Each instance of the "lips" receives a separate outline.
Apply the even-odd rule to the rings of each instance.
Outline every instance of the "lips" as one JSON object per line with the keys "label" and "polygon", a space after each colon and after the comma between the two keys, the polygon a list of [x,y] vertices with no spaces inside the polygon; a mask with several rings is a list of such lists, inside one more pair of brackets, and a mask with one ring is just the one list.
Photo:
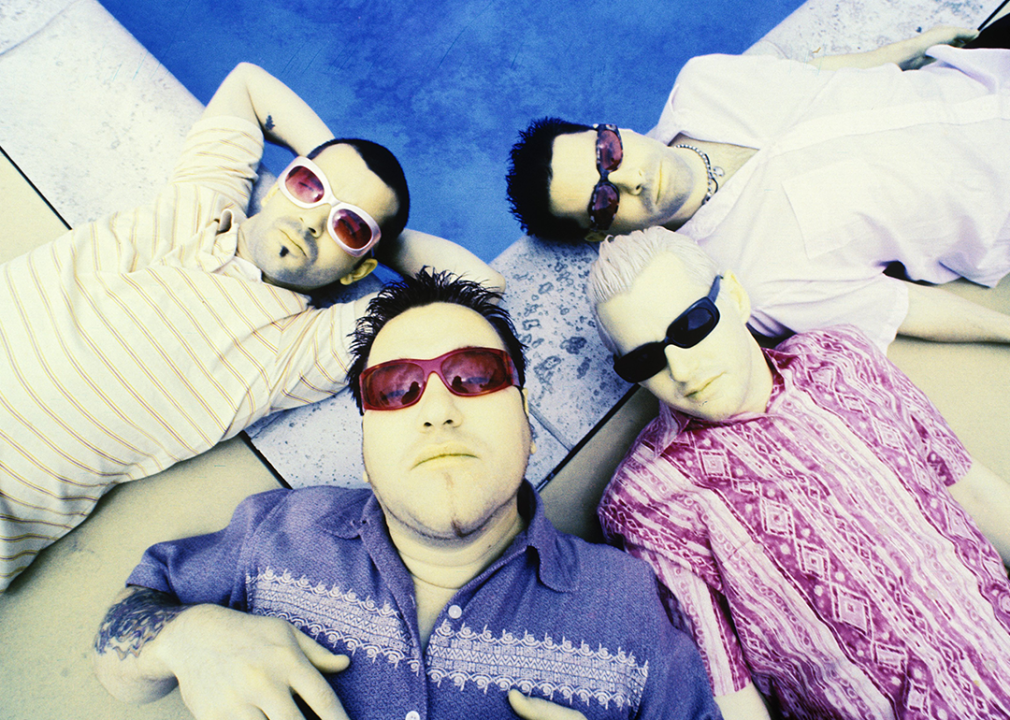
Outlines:
{"label": "lips", "polygon": [[472,458],[477,457],[468,446],[458,443],[445,443],[426,447],[416,456],[412,467],[415,468],[429,461],[447,458],[459,458],[468,457]]}
{"label": "lips", "polygon": [[685,398],[698,400],[702,394],[711,387],[720,376],[717,375],[699,384],[692,386],[685,394]]}
{"label": "lips", "polygon": [[296,251],[302,255],[303,257],[307,255],[306,249],[303,244],[304,241],[293,232],[285,228],[281,228],[281,233],[287,240],[290,246],[289,251]]}

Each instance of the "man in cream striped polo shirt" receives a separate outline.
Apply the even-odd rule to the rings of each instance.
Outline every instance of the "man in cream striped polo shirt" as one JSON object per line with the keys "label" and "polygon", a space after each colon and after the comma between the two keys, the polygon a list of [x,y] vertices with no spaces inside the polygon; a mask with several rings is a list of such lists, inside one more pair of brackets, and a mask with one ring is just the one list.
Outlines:
{"label": "man in cream striped polo shirt", "polygon": [[[170,181],[152,204],[95,221],[0,267],[0,592],[43,548],[83,521],[104,492],[115,484],[145,477],[207,450],[271,412],[323,400],[344,386],[348,361],[347,337],[368,300],[315,308],[305,293],[335,283],[351,284],[376,266],[372,245],[394,269],[413,274],[423,262],[498,284],[501,278],[466,251],[442,239],[404,230],[409,208],[407,186],[398,162],[386,148],[363,140],[336,141],[323,121],[292,90],[257,66],[242,63],[227,76],[191,132]],[[264,199],[262,211],[250,217],[246,213],[265,138],[288,147],[299,156]]]}

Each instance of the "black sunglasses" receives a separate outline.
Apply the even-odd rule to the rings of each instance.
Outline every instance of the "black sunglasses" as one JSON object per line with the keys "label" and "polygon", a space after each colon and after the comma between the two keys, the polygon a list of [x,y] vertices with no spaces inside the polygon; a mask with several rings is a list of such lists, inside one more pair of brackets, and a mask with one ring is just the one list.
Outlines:
{"label": "black sunglasses", "polygon": [[610,173],[618,169],[623,158],[623,144],[617,127],[611,124],[595,125],[597,133],[596,148],[596,164],[600,179],[594,187],[588,207],[588,213],[591,231],[606,231],[611,225],[618,209],[619,201],[619,192],[617,187],[607,179]]}
{"label": "black sunglasses", "polygon": [[719,293],[721,276],[717,275],[714,280],[707,296],[695,302],[682,313],[668,326],[664,340],[645,344],[634,349],[622,356],[614,358],[614,369],[621,378],[630,383],[639,383],[652,377],[663,370],[667,364],[665,352],[666,346],[671,345],[681,348],[691,348],[706,338],[718,324],[720,315],[715,303]]}

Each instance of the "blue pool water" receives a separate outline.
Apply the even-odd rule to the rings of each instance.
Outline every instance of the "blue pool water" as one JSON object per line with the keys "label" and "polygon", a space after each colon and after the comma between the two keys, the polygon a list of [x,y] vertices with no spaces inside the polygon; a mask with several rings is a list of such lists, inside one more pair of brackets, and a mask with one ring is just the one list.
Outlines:
{"label": "blue pool water", "polygon": [[[237,62],[246,60],[260,64],[306,98],[338,136],[361,136],[386,144],[401,159],[412,191],[411,227],[460,241],[489,262],[520,236],[519,226],[508,212],[504,176],[508,151],[518,132],[533,118],[550,113],[581,122],[611,122],[645,132],[653,125],[679,68],[693,55],[714,52],[741,53],[800,5],[802,0],[768,0],[758,3],[735,0],[627,2],[592,0],[259,0],[102,0],[106,8],[203,103],[209,99],[220,81]],[[264,161],[275,173],[285,165],[290,155],[273,148]]]}

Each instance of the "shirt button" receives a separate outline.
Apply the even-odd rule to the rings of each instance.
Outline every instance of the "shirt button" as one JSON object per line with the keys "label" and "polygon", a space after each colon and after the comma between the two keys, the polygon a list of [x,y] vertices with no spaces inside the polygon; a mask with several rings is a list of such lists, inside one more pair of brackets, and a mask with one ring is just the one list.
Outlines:
{"label": "shirt button", "polygon": [[[449,617],[453,619],[459,619],[462,614],[462,610],[459,606],[454,604],[449,607],[448,612]],[[413,720],[412,718],[407,720]]]}
{"label": "shirt button", "polygon": [[416,711],[410,711],[405,715],[405,720],[420,720],[420,714]]}

